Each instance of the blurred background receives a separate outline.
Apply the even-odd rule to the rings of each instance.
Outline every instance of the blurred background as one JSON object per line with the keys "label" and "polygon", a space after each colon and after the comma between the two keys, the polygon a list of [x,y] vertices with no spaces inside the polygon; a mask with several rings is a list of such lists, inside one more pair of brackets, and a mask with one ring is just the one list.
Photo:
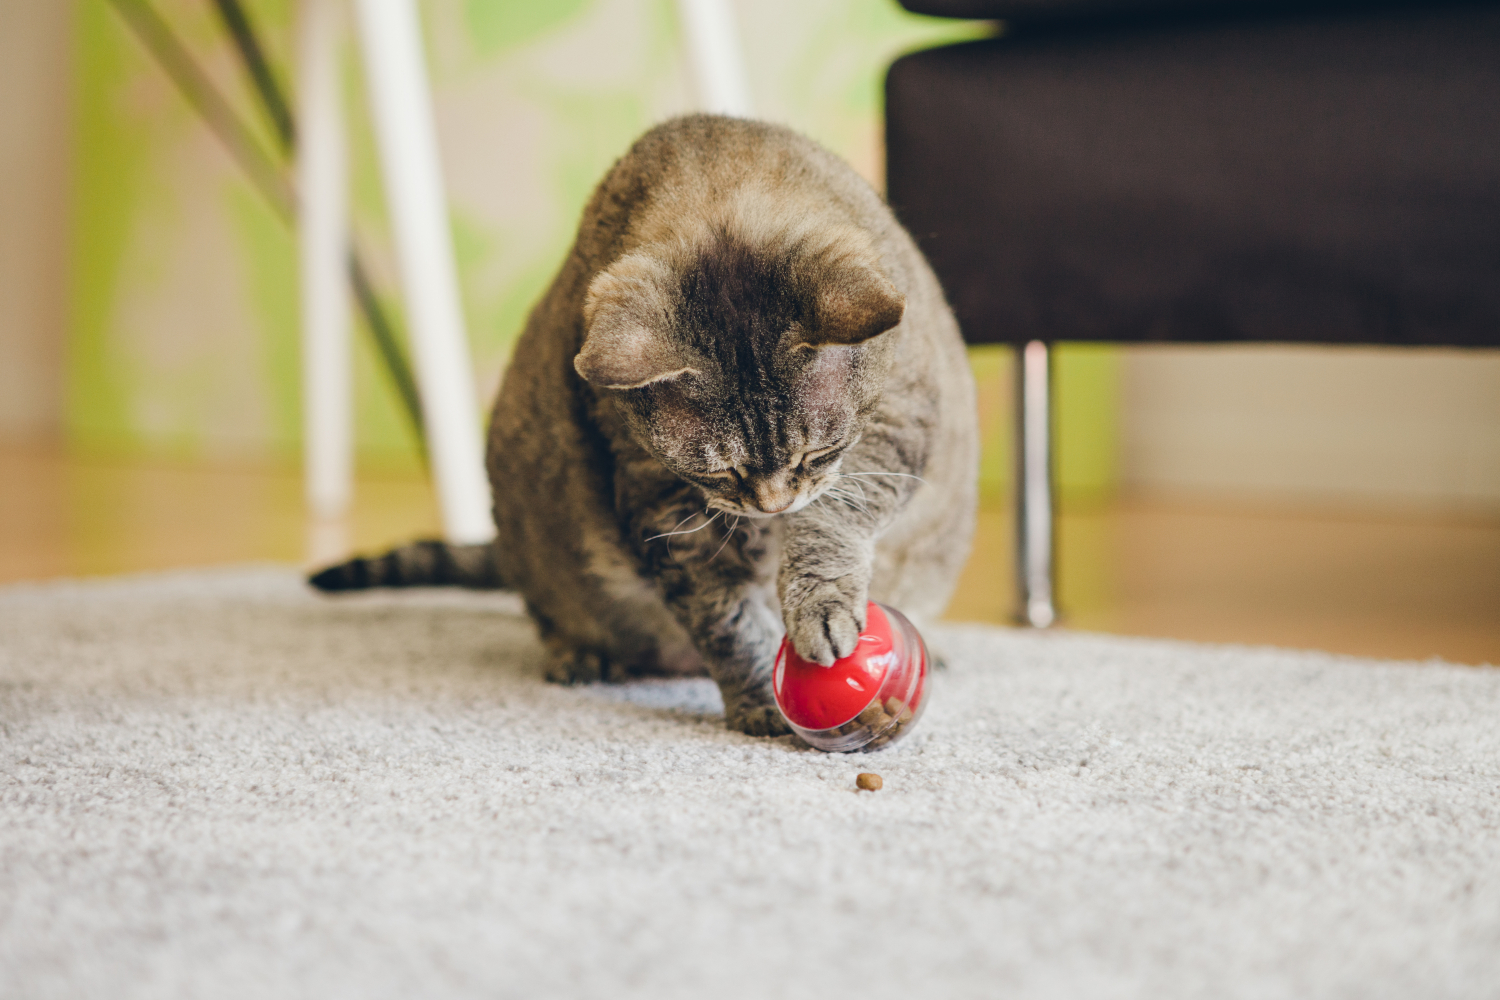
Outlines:
{"label": "blurred background", "polygon": [[[302,495],[296,239],[106,0],[0,0],[0,396],[0,580],[32,580],[249,560],[306,561],[309,548]],[[1295,646],[1380,656],[1500,663],[1500,351],[1067,345],[1058,349],[1061,605],[1071,627],[1144,635]],[[422,0],[422,12],[454,241],[480,399],[492,398],[523,317],[566,253],[584,200],[604,170],[646,127],[696,105],[676,5],[670,0]],[[892,58],[913,48],[992,33],[995,26],[914,17],[889,0],[739,0],[734,4],[757,114],[798,128],[847,158],[878,188],[882,182],[882,77]],[[438,531],[437,510],[414,437],[366,336],[356,332],[358,483],[349,542],[364,550]],[[1005,348],[972,349],[985,433],[982,529],[950,618],[1006,622],[1012,610],[1010,514],[1011,356]],[[357,54],[351,42],[345,59],[353,221],[382,299],[400,321],[398,286]],[[276,144],[217,13],[209,0],[159,0],[154,4],[269,152]],[[274,73],[291,88],[293,1],[249,0]]]}

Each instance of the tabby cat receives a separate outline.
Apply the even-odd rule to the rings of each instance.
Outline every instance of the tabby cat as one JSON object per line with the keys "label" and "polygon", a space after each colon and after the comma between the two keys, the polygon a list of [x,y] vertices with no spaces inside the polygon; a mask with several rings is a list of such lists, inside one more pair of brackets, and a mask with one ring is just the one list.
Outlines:
{"label": "tabby cat", "polygon": [[453,547],[429,541],[325,570],[311,581],[323,590],[443,583],[518,589],[538,625],[554,681],[583,682],[648,673],[707,673],[719,684],[729,727],[758,736],[788,732],[771,694],[771,667],[784,630],[803,657],[827,664],[855,648],[870,597],[898,606],[919,623],[942,610],[970,546],[976,497],[977,439],[973,385],[957,326],[928,263],[876,193],[837,157],[785,127],[696,114],[667,122],[644,135],[604,178],[584,213],[575,245],[519,340],[494,407],[487,448],[498,538],[491,546]]}

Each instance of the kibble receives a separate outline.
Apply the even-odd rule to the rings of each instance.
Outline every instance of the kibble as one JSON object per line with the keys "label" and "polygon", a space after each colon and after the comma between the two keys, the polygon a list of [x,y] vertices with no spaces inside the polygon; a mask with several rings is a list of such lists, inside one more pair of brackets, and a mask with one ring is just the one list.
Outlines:
{"label": "kibble", "polygon": [[872,791],[880,790],[883,786],[883,780],[879,774],[866,772],[858,774],[856,781],[857,789]]}
{"label": "kibble", "polygon": [[857,717],[838,727],[824,731],[820,735],[831,740],[841,736],[846,737],[861,735],[868,737],[858,748],[859,753],[879,750],[897,739],[914,719],[914,712],[902,699],[891,697],[882,702],[875,701],[868,705]]}
{"label": "kibble", "polygon": [[901,700],[895,697],[891,697],[886,700],[884,708],[885,714],[896,720],[898,724],[904,725],[911,721],[913,714],[910,708]]}

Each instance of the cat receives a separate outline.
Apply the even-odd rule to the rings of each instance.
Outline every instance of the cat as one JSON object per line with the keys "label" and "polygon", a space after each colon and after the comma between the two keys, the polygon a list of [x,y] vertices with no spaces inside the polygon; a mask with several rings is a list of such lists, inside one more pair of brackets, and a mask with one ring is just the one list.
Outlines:
{"label": "cat", "polygon": [[458,547],[428,541],[328,569],[311,579],[322,590],[443,583],[518,589],[538,627],[553,681],[582,682],[707,671],[722,692],[727,726],[751,735],[788,733],[771,692],[772,663],[784,631],[802,657],[827,665],[852,651],[865,625],[868,597],[899,607],[919,624],[941,613],[967,555],[975,519],[978,448],[974,389],[959,329],[929,264],[878,195],[841,159],[788,128],[741,119],[692,114],[649,130],[611,169],[591,197],[567,260],[526,324],[504,376],[490,422],[487,462],[498,534],[493,545]]}

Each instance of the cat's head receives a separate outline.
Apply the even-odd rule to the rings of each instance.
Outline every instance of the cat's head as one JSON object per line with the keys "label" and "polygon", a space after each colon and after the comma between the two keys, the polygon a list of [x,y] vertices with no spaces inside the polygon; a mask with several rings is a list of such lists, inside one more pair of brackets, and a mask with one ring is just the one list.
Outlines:
{"label": "cat's head", "polygon": [[637,440],[673,473],[701,488],[712,508],[759,518],[803,508],[835,484],[844,454],[858,440],[883,386],[890,353],[880,336],[900,324],[906,302],[882,270],[866,236],[858,230],[830,233],[809,232],[753,241],[719,230],[694,241],[625,255],[598,274],[589,286],[584,312],[587,335],[574,367],[591,386],[614,393]]}

